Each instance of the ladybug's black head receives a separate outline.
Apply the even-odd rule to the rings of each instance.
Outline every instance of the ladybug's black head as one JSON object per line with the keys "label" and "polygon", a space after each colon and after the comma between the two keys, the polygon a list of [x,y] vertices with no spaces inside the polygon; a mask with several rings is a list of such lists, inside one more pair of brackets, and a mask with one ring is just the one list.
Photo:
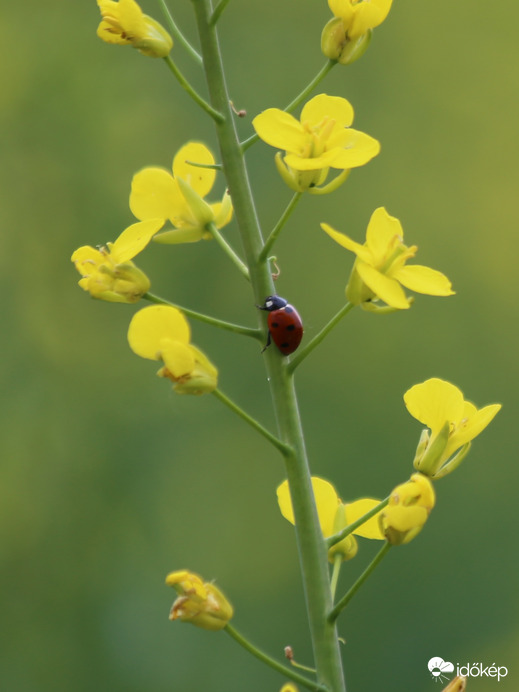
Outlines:
{"label": "ladybug's black head", "polygon": [[276,295],[272,295],[265,298],[264,305],[260,309],[269,311],[273,311],[284,308],[289,303],[285,299],[281,297]]}

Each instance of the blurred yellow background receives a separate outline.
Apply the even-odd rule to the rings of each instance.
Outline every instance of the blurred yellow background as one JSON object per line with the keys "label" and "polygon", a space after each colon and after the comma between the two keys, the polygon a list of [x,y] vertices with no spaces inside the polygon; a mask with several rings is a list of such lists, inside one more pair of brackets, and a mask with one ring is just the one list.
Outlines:
{"label": "blurred yellow background", "polygon": [[[136,308],[93,301],[76,286],[78,276],[68,258],[77,246],[112,241],[133,219],[127,204],[132,174],[145,165],[170,166],[175,151],[189,139],[200,139],[216,150],[213,126],[179,87],[161,61],[102,43],[95,34],[100,15],[95,2],[30,1],[2,6],[0,117],[0,259],[2,347],[0,434],[1,687],[8,692],[201,692],[279,691],[283,679],[245,654],[226,636],[167,621],[174,592],[162,585],[167,572],[186,567],[216,581],[236,607],[235,626],[278,657],[291,644],[299,661],[312,664],[293,531],[278,512],[274,489],[285,477],[278,454],[212,397],[178,397],[155,375],[156,365],[134,357],[126,343],[127,324]],[[322,220],[362,242],[371,212],[380,205],[402,220],[407,243],[419,245],[418,261],[447,273],[458,294],[447,299],[418,296],[412,309],[383,318],[355,310],[300,370],[297,383],[313,472],[332,480],[345,501],[364,495],[382,496],[408,476],[421,426],[406,412],[401,395],[413,384],[435,375],[456,383],[478,406],[501,401],[503,409],[457,472],[437,484],[438,506],[418,540],[392,552],[339,621],[350,692],[437,690],[426,669],[433,655],[458,663],[508,666],[510,675],[499,683],[500,692],[518,689],[517,503],[518,258],[517,215],[519,4],[507,0],[502,4],[396,1],[389,17],[375,33],[367,54],[351,67],[336,67],[319,90],[348,98],[356,110],[354,126],[381,140],[382,153],[331,196],[303,198],[275,249],[282,272],[276,287],[303,315],[308,340],[342,304],[352,258],[318,229]],[[330,14],[325,0],[231,0],[219,25],[233,103],[248,114],[238,125],[244,138],[251,133],[251,117],[268,106],[284,107],[321,67],[320,32]],[[245,283],[213,242],[183,246],[150,246],[137,262],[151,277],[153,291],[187,307],[253,326],[257,312]],[[274,426],[258,343],[192,322],[195,343],[219,366],[221,389],[269,426]],[[264,232],[271,229],[291,197],[275,171],[272,148],[257,143],[247,155]],[[367,565],[375,547],[364,541],[356,559],[344,566],[340,591]],[[195,39],[191,3],[169,2],[177,21]],[[200,91],[204,89],[202,72],[176,47],[174,58]],[[469,692],[492,690],[496,680],[471,679]],[[162,21],[159,4],[148,0],[142,9]],[[239,247],[235,225],[224,232]]]}

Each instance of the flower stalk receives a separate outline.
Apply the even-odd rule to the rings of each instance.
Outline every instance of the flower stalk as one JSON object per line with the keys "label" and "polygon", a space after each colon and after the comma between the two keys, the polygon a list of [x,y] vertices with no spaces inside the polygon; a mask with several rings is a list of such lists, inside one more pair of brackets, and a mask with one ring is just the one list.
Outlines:
{"label": "flower stalk", "polygon": [[[273,347],[264,354],[280,439],[294,450],[286,458],[286,470],[291,489],[299,551],[318,680],[319,685],[328,687],[329,692],[346,692],[335,624],[327,619],[331,604],[326,547],[320,529],[312,488],[293,377],[288,371],[286,361]],[[242,150],[234,124],[215,27],[211,24],[212,8],[210,0],[193,0],[212,108],[224,116],[215,121],[222,161],[229,188],[232,192],[233,206],[241,236],[255,302],[260,305],[266,296],[275,292],[268,259],[260,259],[264,244],[256,212]],[[265,319],[258,313],[258,320]]]}

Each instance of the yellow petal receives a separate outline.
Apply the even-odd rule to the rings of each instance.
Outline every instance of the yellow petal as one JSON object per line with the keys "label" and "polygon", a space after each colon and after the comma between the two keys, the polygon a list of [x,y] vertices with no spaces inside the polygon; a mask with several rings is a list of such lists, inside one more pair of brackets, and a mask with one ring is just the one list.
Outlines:
{"label": "yellow petal", "polygon": [[147,167],[135,174],[132,181],[130,199],[130,208],[133,214],[140,220],[157,219],[170,219],[177,213],[177,209],[185,203],[176,182],[168,171],[162,168],[154,167]]}
{"label": "yellow petal", "polygon": [[213,186],[217,171],[213,168],[208,168],[192,165],[193,164],[214,165],[215,161],[211,151],[203,144],[199,142],[189,142],[180,149],[175,156],[173,163],[173,174],[175,178],[180,178],[190,185],[192,189],[196,191],[200,197],[204,197],[209,193]]}
{"label": "yellow petal", "polygon": [[343,19],[348,22],[350,21],[353,16],[354,12],[353,6],[351,0],[328,0],[328,4],[330,9],[335,16]]}
{"label": "yellow petal", "polygon": [[386,276],[365,262],[359,261],[356,264],[356,270],[363,281],[376,296],[388,305],[397,309],[406,309],[411,306],[404,292],[399,283],[395,280]]}
{"label": "yellow petal", "polygon": [[160,356],[163,361],[165,366],[174,378],[180,378],[190,374],[193,370],[195,365],[195,358],[188,344],[178,341],[174,341],[168,338],[160,339]]}
{"label": "yellow petal", "polygon": [[137,312],[132,318],[128,332],[128,339],[130,347],[136,354],[144,358],[160,360],[161,340],[168,339],[187,344],[190,338],[190,330],[188,322],[179,310],[169,306],[157,305],[144,308]]}
{"label": "yellow petal", "polygon": [[[379,499],[363,498],[352,503],[347,504],[345,508],[346,519],[348,525],[356,521],[380,503]],[[384,536],[380,530],[379,521],[379,512],[365,522],[353,532],[356,535],[367,538],[383,540]]]}
{"label": "yellow petal", "polygon": [[[490,423],[501,408],[500,404],[489,405],[479,410],[475,409],[473,405],[466,401],[463,416],[451,438],[449,440],[445,452],[445,457],[447,458],[452,455],[455,451],[478,436]],[[474,409],[471,414],[467,414],[467,405]]]}
{"label": "yellow petal", "polygon": [[352,40],[360,36],[365,34],[368,30],[380,25],[386,17],[391,7],[392,0],[372,0],[369,2],[363,2],[355,6],[355,12],[348,30],[348,35]]}
{"label": "yellow petal", "polygon": [[306,142],[306,135],[302,126],[293,116],[276,108],[272,108],[264,111],[254,118],[252,123],[259,137],[268,144],[277,148],[294,153],[301,153],[304,149]]}
{"label": "yellow petal", "polygon": [[412,386],[404,395],[404,400],[409,413],[418,420],[431,429],[433,435],[440,431],[446,421],[460,421],[464,411],[464,401],[462,392],[454,385],[438,378],[431,378],[422,383]]}
{"label": "yellow petal", "polygon": [[366,244],[372,255],[372,261],[374,266],[379,266],[386,260],[388,256],[403,239],[403,230],[400,221],[395,217],[390,216],[384,207],[379,207],[373,213],[368,224],[366,235]]}
{"label": "yellow petal", "polygon": [[164,225],[164,219],[153,219],[133,224],[123,231],[109,250],[114,263],[120,264],[132,259],[146,247],[155,233]]}
{"label": "yellow petal", "polygon": [[305,105],[302,110],[300,119],[302,124],[308,123],[311,127],[315,127],[321,123],[325,118],[336,121],[337,125],[343,128],[350,126],[353,121],[354,115],[354,110],[350,103],[344,98],[323,94],[319,94],[308,101]]}
{"label": "yellow petal", "polygon": [[370,254],[366,247],[354,241],[346,235],[335,230],[332,227],[325,223],[321,223],[321,227],[333,240],[346,249],[351,251],[365,261],[370,261]]}
{"label": "yellow petal", "polygon": [[440,272],[425,266],[417,265],[401,266],[397,271],[392,273],[392,277],[411,290],[424,294],[438,296],[449,296],[455,293],[452,289],[452,285],[448,278]]}
{"label": "yellow petal", "polygon": [[[98,266],[107,261],[107,255],[99,250],[90,246],[83,246],[75,250],[70,260],[74,263],[77,270],[83,277],[88,277],[96,271]],[[83,287],[80,280],[80,285]]]}
{"label": "yellow petal", "polygon": [[[316,502],[320,525],[324,538],[333,534],[335,515],[340,501],[334,488],[328,481],[318,477],[312,477],[312,485]],[[288,481],[284,481],[277,489],[277,494],[278,502],[282,515],[294,525],[295,522],[289,488]]]}
{"label": "yellow petal", "polygon": [[[330,166],[339,169],[346,169],[358,167],[366,164],[380,152],[380,143],[374,138],[360,131],[351,128],[346,130],[345,143],[339,150]],[[328,146],[332,146],[334,140],[331,140]]]}

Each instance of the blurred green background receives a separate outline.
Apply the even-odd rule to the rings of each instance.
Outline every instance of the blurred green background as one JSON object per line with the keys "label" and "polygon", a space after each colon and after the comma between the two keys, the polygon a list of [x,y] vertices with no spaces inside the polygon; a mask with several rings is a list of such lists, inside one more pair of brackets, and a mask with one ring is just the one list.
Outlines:
{"label": "blurred green background", "polygon": [[[214,128],[173,80],[162,61],[104,44],[94,34],[100,17],[95,2],[29,1],[1,5],[0,175],[2,371],[0,489],[1,616],[0,687],[9,692],[166,692],[279,691],[283,679],[243,653],[227,636],[167,622],[174,593],[162,585],[168,571],[186,567],[217,581],[236,607],[235,625],[262,647],[279,655],[289,643],[299,661],[311,661],[292,527],[279,516],[274,490],[284,476],[278,455],[212,397],[178,397],[155,375],[156,365],[134,357],[126,343],[126,328],[135,308],[93,301],[76,286],[78,277],[68,258],[77,246],[112,241],[132,220],[127,201],[132,173],[147,164],[169,166],[175,152],[187,139],[200,139],[215,148]],[[425,667],[433,655],[458,663],[508,666],[505,680],[470,679],[469,692],[518,689],[517,501],[518,259],[517,216],[519,4],[506,0],[496,9],[480,1],[458,3],[397,0],[361,62],[332,71],[320,91],[347,97],[356,109],[355,126],[381,140],[383,152],[332,196],[304,197],[275,249],[282,271],[277,287],[302,313],[309,339],[340,306],[352,259],[318,229],[322,220],[362,241],[371,211],[381,204],[402,221],[408,243],[420,246],[418,261],[446,272],[458,293],[448,300],[419,296],[411,310],[382,318],[354,311],[297,375],[312,471],[333,481],[345,500],[368,494],[382,497],[408,474],[421,426],[407,414],[401,396],[410,385],[435,375],[454,382],[479,406],[500,401],[504,409],[477,442],[464,466],[437,485],[438,505],[420,539],[392,553],[339,621],[350,692],[437,690]],[[286,104],[322,66],[319,35],[330,14],[325,0],[233,0],[221,20],[220,31],[233,102],[249,114],[239,125],[244,138],[251,132],[250,118],[262,109]],[[138,260],[152,278],[154,291],[188,307],[253,326],[257,313],[245,284],[213,242],[175,247],[152,245]],[[269,426],[274,425],[258,344],[193,322],[194,341],[219,365],[221,388]],[[291,197],[275,172],[272,148],[256,144],[248,156],[259,214],[267,232]],[[368,563],[375,547],[364,542],[357,558],[345,567],[340,590]],[[187,35],[195,36],[191,2],[169,3]],[[204,78],[179,48],[174,58],[201,91]],[[142,8],[162,21],[158,4],[148,0]],[[240,247],[234,225],[225,234]]]}

